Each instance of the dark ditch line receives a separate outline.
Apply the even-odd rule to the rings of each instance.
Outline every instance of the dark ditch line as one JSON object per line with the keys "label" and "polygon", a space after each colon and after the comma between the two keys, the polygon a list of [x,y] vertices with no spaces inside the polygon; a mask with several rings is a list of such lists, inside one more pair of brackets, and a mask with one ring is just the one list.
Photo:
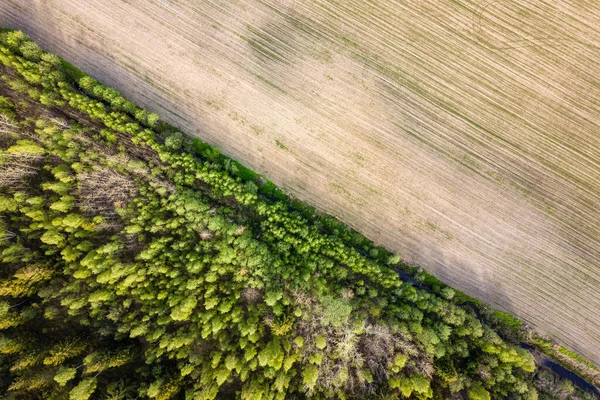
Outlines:
{"label": "dark ditch line", "polygon": [[578,375],[552,360],[551,358],[541,352],[533,346],[523,342],[519,343],[519,345],[531,353],[539,366],[542,366],[547,368],[561,377],[569,380],[581,389],[595,395],[600,399],[600,389],[586,381]]}

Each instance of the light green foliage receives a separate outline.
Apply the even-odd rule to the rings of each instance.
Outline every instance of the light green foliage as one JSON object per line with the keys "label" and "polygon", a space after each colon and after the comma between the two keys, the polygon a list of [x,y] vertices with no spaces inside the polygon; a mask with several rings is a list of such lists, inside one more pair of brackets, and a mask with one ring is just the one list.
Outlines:
{"label": "light green foliage", "polygon": [[342,298],[338,297],[331,297],[327,296],[323,301],[323,316],[325,323],[326,323],[334,327],[339,327],[343,325],[348,323],[350,315],[352,311],[352,306],[346,301]]}
{"label": "light green foliage", "polygon": [[318,370],[316,366],[312,364],[307,364],[304,368],[303,373],[302,371],[303,384],[309,389],[313,389],[316,384],[318,377]]}
{"label": "light green foliage", "polygon": [[414,387],[412,379],[406,378],[399,378],[399,382],[398,382],[397,386],[400,392],[403,397],[408,398],[413,393]]}
{"label": "light green foliage", "polygon": [[86,400],[90,398],[96,390],[97,382],[96,378],[85,378],[76,386],[69,392],[69,400]]}
{"label": "light green foliage", "polygon": [[77,372],[75,368],[67,368],[61,367],[58,372],[54,377],[54,380],[61,386],[65,386],[66,383],[71,380],[75,377]]}
{"label": "light green foliage", "polygon": [[517,352],[521,361],[521,368],[526,372],[535,372],[536,367],[536,363],[534,358],[532,354],[528,351],[524,349],[520,348],[516,350],[518,351]]}
{"label": "light green foliage", "polygon": [[413,375],[411,378],[413,389],[415,392],[420,394],[424,398],[430,398],[432,395],[432,390],[430,386],[430,382],[425,376],[419,375]]}
{"label": "light green foliage", "polygon": [[31,265],[27,265],[17,270],[10,279],[0,281],[0,296],[14,297],[15,298],[26,296],[33,294],[41,284],[47,281],[52,277],[53,273],[52,269],[42,266],[33,264]]}
{"label": "light green foliage", "polygon": [[267,292],[264,298],[264,300],[267,305],[272,307],[276,305],[278,301],[282,298],[283,294],[281,291],[270,291],[268,292]]}
{"label": "light green foliage", "polygon": [[320,365],[323,363],[324,355],[322,352],[317,352],[309,355],[307,359],[309,363],[316,365]]}
{"label": "light green foliage", "polygon": [[146,124],[151,127],[155,127],[159,120],[159,116],[155,113],[150,113],[147,115]]}
{"label": "light green foliage", "polygon": [[180,150],[183,144],[183,137],[181,133],[180,132],[176,132],[168,135],[165,139],[165,146],[171,150],[175,151]]}
{"label": "light green foliage", "polygon": [[149,398],[159,400],[167,400],[173,398],[179,390],[177,382],[173,380],[165,381],[162,378],[153,382],[149,387],[146,393]]}
{"label": "light green foliage", "polygon": [[66,216],[62,221],[62,222],[66,227],[76,229],[74,228],[78,228],[87,221],[85,219],[82,215],[71,213]]}
{"label": "light green foliage", "polygon": [[455,295],[455,291],[451,288],[447,287],[441,289],[440,294],[442,297],[448,300],[451,300],[454,296]]}
{"label": "light green foliage", "polygon": [[84,351],[87,346],[83,341],[76,339],[72,340],[64,340],[60,342],[55,345],[49,350],[49,354],[43,359],[43,364],[48,365],[58,366],[64,363],[66,360],[79,355]]}
{"label": "light green foliage", "polygon": [[40,146],[36,143],[30,140],[19,140],[16,144],[6,149],[6,153],[17,156],[28,156],[32,157],[39,156],[43,155],[45,152],[44,148]]}
{"label": "light green foliage", "polygon": [[401,259],[400,255],[394,254],[389,257],[387,261],[387,264],[391,266],[394,266],[400,263]]}
{"label": "light green foliage", "polygon": [[398,353],[394,357],[392,367],[392,371],[396,373],[403,369],[407,362],[408,358],[406,355]]}
{"label": "light green foliage", "polygon": [[327,342],[325,336],[321,335],[320,335],[315,338],[315,347],[318,349],[322,350],[327,346]]}
{"label": "light green foliage", "polygon": [[193,296],[189,296],[182,301],[175,307],[171,313],[171,318],[176,321],[180,321],[187,320],[193,311],[197,304],[197,299]]}
{"label": "light green foliage", "polygon": [[64,235],[63,235],[56,230],[48,230],[41,236],[40,240],[45,243],[51,245],[59,245],[63,243],[65,239]]}
{"label": "light green foliage", "polygon": [[472,385],[470,389],[468,391],[468,395],[470,400],[490,400],[490,394],[481,384],[477,383]]}
{"label": "light green foliage", "polygon": [[281,347],[280,340],[276,337],[270,341],[258,355],[258,362],[260,366],[269,366],[277,370],[281,367],[283,360],[284,354]]}

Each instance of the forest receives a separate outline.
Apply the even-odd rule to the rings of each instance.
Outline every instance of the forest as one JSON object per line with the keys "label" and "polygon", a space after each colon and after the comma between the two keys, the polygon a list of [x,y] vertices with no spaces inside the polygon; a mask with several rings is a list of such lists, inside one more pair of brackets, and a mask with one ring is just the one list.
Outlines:
{"label": "forest", "polygon": [[396,271],[399,256],[371,257],[278,199],[259,192],[259,182],[241,180],[238,166],[213,162],[216,155],[120,95],[90,77],[76,73],[57,56],[43,51],[22,32],[1,32],[0,37],[0,377],[0,394],[7,399],[272,399],[332,398],[423,399],[537,399],[554,378],[542,381],[532,355],[492,327],[447,286],[432,292],[402,280]]}

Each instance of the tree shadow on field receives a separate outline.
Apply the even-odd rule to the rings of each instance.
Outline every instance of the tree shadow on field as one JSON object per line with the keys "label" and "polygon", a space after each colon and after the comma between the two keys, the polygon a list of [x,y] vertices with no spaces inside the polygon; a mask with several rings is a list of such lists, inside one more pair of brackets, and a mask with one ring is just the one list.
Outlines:
{"label": "tree shadow on field", "polygon": [[419,265],[445,284],[455,289],[459,290],[467,295],[488,305],[494,310],[505,312],[520,318],[514,305],[509,293],[505,290],[505,284],[498,279],[493,269],[477,269],[470,266],[455,259],[449,259],[441,250],[428,248],[422,252],[427,255],[423,258],[430,261]]}

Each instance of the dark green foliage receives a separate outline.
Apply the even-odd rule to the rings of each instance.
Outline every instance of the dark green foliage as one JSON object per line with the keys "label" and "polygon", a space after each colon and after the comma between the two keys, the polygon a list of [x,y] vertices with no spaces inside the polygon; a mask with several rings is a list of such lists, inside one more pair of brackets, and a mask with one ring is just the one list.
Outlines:
{"label": "dark green foliage", "polygon": [[492,313],[492,317],[497,324],[506,328],[510,333],[516,337],[519,333],[522,326],[523,325],[521,321],[511,315],[501,311],[496,310]]}
{"label": "dark green foliage", "polygon": [[197,153],[204,158],[212,162],[218,162],[221,156],[220,151],[217,149],[207,144],[198,139],[193,139],[194,147]]}
{"label": "dark green foliage", "polygon": [[61,59],[61,64],[62,68],[65,73],[71,80],[76,81],[86,76],[87,75],[74,66],[66,61],[62,60]]}
{"label": "dark green foliage", "polygon": [[[0,392],[7,398],[155,398],[196,398],[285,399],[314,395],[320,398],[367,398],[378,393],[421,399],[468,395],[472,398],[528,398],[536,392],[527,383],[534,364],[530,355],[505,342],[470,310],[458,307],[444,286],[433,294],[401,281],[393,268],[399,261],[331,218],[307,221],[300,213],[313,217],[314,211],[296,206],[270,182],[262,183],[256,175],[198,139],[193,142],[197,157],[186,151],[186,139],[172,132],[151,130],[159,123],[153,116],[91,78],[80,74],[46,53],[39,53],[23,34],[0,33],[0,60],[10,83],[0,83],[1,94],[28,103],[28,107],[14,109],[14,119],[0,143],[0,154],[6,185],[0,185],[3,239],[0,243],[0,260],[5,264],[0,274]],[[346,243],[358,243],[372,252],[369,258]],[[64,119],[77,114],[78,120]]]}

